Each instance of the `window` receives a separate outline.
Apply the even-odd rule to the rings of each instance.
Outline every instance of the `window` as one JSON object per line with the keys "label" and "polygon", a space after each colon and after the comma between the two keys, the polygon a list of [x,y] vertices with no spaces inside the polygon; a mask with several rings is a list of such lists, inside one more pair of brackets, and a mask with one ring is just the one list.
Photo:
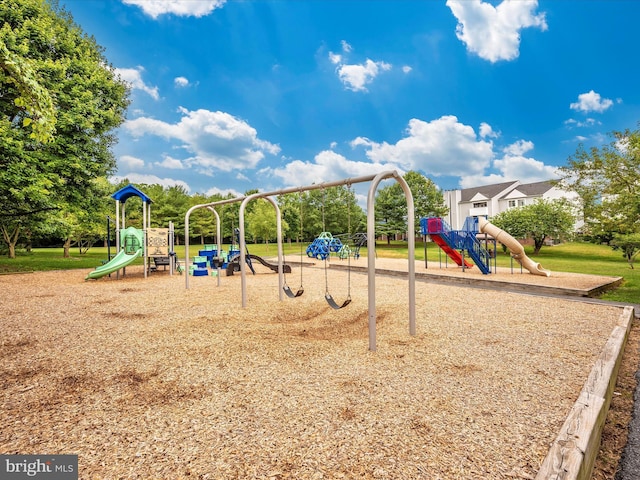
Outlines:
{"label": "window", "polygon": [[510,208],[514,208],[516,205],[516,201],[514,200],[509,200],[508,203],[508,207]]}
{"label": "window", "polygon": [[473,208],[483,208],[487,207],[487,202],[478,202],[473,204]]}
{"label": "window", "polygon": [[517,201],[518,206],[521,207],[519,206],[524,206],[525,204],[525,200],[523,199],[521,199]]}

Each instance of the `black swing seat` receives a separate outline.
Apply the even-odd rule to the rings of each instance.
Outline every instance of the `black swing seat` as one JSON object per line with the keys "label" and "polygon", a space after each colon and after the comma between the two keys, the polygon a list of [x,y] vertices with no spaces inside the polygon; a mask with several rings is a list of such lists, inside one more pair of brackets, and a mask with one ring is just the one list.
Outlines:
{"label": "black swing seat", "polygon": [[304,289],[301,285],[297,292],[294,293],[288,285],[283,286],[283,290],[288,297],[291,298],[296,298],[300,296],[304,293]]}
{"label": "black swing seat", "polygon": [[347,297],[347,299],[341,304],[343,305],[338,305],[333,298],[330,293],[327,292],[325,295],[325,299],[330,306],[334,309],[340,309],[346,307],[350,302],[351,304],[351,297]]}

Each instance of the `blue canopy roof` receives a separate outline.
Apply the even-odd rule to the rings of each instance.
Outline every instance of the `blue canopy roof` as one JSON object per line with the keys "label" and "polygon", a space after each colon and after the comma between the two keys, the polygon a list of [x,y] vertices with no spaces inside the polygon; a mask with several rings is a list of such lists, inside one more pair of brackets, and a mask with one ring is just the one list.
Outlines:
{"label": "blue canopy roof", "polygon": [[112,198],[123,203],[130,197],[135,196],[140,197],[143,201],[148,203],[152,203],[152,200],[141,191],[131,184],[130,184],[115,192],[112,196]]}

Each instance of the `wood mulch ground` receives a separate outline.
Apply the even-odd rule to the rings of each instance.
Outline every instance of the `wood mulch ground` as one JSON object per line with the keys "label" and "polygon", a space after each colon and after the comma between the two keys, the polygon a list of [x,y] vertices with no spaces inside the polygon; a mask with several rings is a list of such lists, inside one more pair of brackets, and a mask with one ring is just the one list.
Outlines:
{"label": "wood mulch ground", "polygon": [[[5,453],[78,453],[80,478],[207,479],[323,479],[346,478],[385,479],[532,479],[621,313],[618,307],[417,282],[417,336],[408,334],[407,280],[381,276],[376,277],[377,352],[368,352],[367,275],[351,273],[351,305],[336,312],[324,302],[325,282],[338,303],[347,295],[347,272],[323,269],[320,263],[303,269],[304,294],[300,298],[278,300],[278,276],[258,266],[258,275],[247,275],[248,307],[241,309],[240,276],[216,278],[191,276],[189,290],[185,290],[185,277],[158,271],[145,280],[140,268],[128,268],[126,277],[84,282],[85,270],[0,276],[0,336],[0,452]],[[294,291],[300,282],[298,267],[286,278]],[[563,283],[585,281],[584,277],[562,274]]]}

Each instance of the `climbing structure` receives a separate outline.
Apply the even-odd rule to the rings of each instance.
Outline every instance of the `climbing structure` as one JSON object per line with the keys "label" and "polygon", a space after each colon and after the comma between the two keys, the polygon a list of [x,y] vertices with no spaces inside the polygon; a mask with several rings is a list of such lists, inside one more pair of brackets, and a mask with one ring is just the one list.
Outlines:
{"label": "climbing structure", "polygon": [[488,251],[477,238],[478,230],[478,219],[475,217],[468,217],[462,230],[452,230],[446,221],[441,218],[435,217],[426,217],[420,219],[421,231],[422,235],[430,235],[431,239],[458,265],[468,269],[474,265],[465,259],[465,253],[475,263],[483,274],[487,274],[491,272],[491,255]]}

